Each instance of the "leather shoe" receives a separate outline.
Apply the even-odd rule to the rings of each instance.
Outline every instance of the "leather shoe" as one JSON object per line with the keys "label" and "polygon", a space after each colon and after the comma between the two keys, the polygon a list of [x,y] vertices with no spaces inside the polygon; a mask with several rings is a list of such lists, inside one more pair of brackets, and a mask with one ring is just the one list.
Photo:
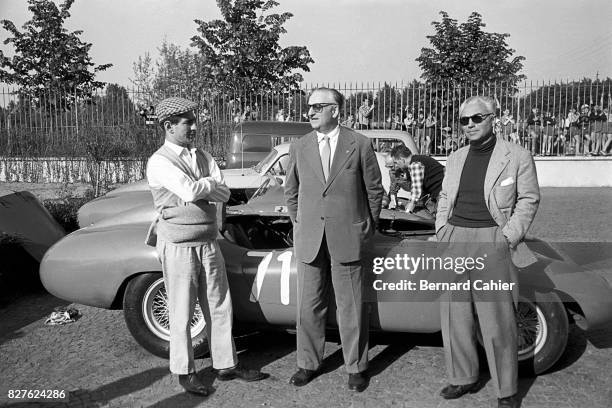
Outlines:
{"label": "leather shoe", "polygon": [[237,378],[247,382],[249,382],[261,380],[267,377],[265,374],[258,370],[244,368],[239,363],[235,367],[224,369],[217,370],[217,376],[218,380],[223,381],[227,381],[232,380]]}
{"label": "leather shoe", "polygon": [[316,375],[316,371],[302,368],[298,368],[298,370],[290,379],[289,383],[295,386],[299,387],[303,386],[307,384],[314,379]]}
{"label": "leather shoe", "polygon": [[210,389],[199,380],[195,373],[190,373],[183,375],[179,375],[179,383],[187,392],[198,395],[203,396],[208,396],[210,393]]}
{"label": "leather shoe", "polygon": [[450,384],[445,387],[441,390],[440,395],[445,399],[456,399],[462,396],[467,393],[475,393],[478,383],[479,382],[474,383],[465,385],[454,385]]}
{"label": "leather shoe", "polygon": [[368,381],[367,377],[363,371],[359,373],[349,374],[348,385],[348,389],[352,391],[360,392],[364,391],[367,387]]}
{"label": "leather shoe", "polygon": [[519,408],[520,405],[515,393],[514,395],[507,397],[498,399],[498,408]]}

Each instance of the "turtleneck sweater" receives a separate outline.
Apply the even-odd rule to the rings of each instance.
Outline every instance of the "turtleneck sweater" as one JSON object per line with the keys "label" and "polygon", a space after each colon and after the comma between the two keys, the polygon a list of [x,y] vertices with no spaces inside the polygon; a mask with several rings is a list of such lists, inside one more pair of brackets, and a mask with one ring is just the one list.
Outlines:
{"label": "turtleneck sweater", "polygon": [[489,162],[496,143],[496,136],[492,134],[489,138],[470,141],[469,149],[462,172],[456,200],[452,215],[448,222],[452,225],[471,228],[480,228],[496,226],[497,224],[492,217],[486,205],[484,194],[484,182]]}

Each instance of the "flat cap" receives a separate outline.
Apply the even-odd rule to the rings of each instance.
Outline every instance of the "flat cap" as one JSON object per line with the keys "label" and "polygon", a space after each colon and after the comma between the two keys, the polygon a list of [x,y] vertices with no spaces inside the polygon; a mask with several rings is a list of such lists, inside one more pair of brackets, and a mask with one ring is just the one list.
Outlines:
{"label": "flat cap", "polygon": [[158,103],[155,110],[159,122],[161,123],[168,118],[175,115],[179,115],[197,109],[198,105],[196,103],[183,98],[177,97],[171,97],[165,99]]}

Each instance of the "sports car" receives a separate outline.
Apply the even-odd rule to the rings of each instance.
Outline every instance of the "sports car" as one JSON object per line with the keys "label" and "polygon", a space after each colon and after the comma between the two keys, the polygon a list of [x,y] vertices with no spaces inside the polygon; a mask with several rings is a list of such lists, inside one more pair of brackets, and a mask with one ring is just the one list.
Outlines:
{"label": "sports car", "polygon": [[[41,281],[50,293],[65,300],[107,309],[123,309],[127,326],[135,340],[154,355],[168,357],[169,335],[166,296],[160,265],[155,248],[145,245],[144,238],[155,213],[149,197],[142,203],[74,232],[57,243],[46,253],[40,267]],[[219,235],[219,243],[225,259],[233,306],[236,330],[243,328],[295,330],[296,317],[297,274],[292,235],[292,225],[283,202],[282,184],[274,177],[269,177],[246,204],[229,207],[224,227]],[[585,330],[608,324],[612,319],[612,288],[601,276],[572,262],[560,246],[529,238],[527,242],[539,260],[530,266],[519,270],[520,297],[516,312],[519,335],[519,358],[522,369],[532,373],[541,373],[551,368],[563,353],[567,343],[570,323],[575,323]],[[390,268],[382,275],[371,266],[366,271],[367,300],[371,331],[433,333],[440,331],[439,293],[421,291],[381,290],[381,277],[388,282],[399,282],[411,275],[396,266]],[[394,258],[398,254],[439,255],[442,250],[435,240],[433,220],[397,211],[383,210],[377,231],[371,241],[371,257],[381,259]],[[196,356],[208,351],[203,316],[197,307],[191,329]],[[334,311],[328,313],[328,323],[331,329],[337,326]]]}

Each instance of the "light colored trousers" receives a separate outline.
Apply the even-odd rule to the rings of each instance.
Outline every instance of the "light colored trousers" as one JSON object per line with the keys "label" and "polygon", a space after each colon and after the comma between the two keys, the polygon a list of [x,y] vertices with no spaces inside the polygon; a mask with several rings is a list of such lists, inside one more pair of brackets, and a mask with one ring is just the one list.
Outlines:
{"label": "light colored trousers", "polygon": [[168,297],[170,332],[170,371],[175,374],[187,374],[195,371],[190,325],[194,312],[196,299],[198,299],[205,319],[207,336],[214,369],[221,369],[233,367],[238,363],[232,334],[233,316],[231,297],[223,258],[216,240],[212,240],[200,246],[190,247],[177,246],[158,238],[157,249],[162,265],[164,279]]}
{"label": "light colored trousers", "polygon": [[[448,292],[441,297],[441,325],[449,383],[456,385],[466,385],[476,382],[479,377],[479,365],[477,349],[476,330],[480,327],[490,373],[498,398],[509,397],[517,392],[518,370],[518,336],[514,300],[512,291],[499,292],[493,297],[484,295],[476,290],[465,293]],[[502,249],[501,258],[491,263],[491,256],[485,263],[491,278],[500,278],[504,281],[517,281],[515,275],[516,271],[510,257],[508,245],[499,227],[479,228],[465,228],[448,224],[439,231],[438,242],[455,242],[464,252],[478,251],[479,246],[489,250],[494,246]],[[468,256],[465,252],[459,255]]]}

